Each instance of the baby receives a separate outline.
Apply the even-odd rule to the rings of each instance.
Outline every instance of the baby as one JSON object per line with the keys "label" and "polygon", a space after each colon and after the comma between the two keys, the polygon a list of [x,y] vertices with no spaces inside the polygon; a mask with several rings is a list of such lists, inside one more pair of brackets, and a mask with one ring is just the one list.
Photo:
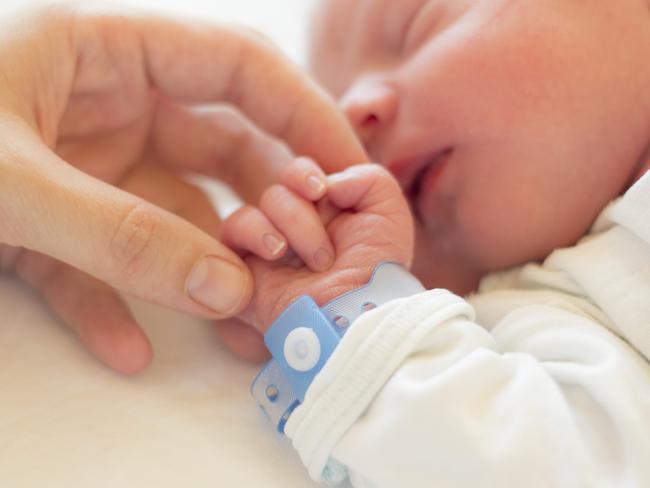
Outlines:
{"label": "baby", "polygon": [[[650,486],[650,174],[650,5],[647,0],[592,1],[552,0],[326,0],[318,11],[312,55],[314,74],[337,97],[373,160],[381,164],[354,167],[327,177],[312,161],[300,158],[286,169],[281,184],[266,191],[258,208],[246,207],[224,225],[224,241],[246,254],[258,291],[243,318],[263,333],[298,296],[311,295],[320,306],[366,283],[376,265],[384,260],[410,265],[415,242],[413,272],[429,287],[445,288],[461,294],[478,291],[465,300],[441,288],[397,299],[364,313],[355,321],[308,389],[303,403],[291,413],[284,429],[314,479],[376,487],[435,486]],[[414,216],[415,236],[406,199]]]}

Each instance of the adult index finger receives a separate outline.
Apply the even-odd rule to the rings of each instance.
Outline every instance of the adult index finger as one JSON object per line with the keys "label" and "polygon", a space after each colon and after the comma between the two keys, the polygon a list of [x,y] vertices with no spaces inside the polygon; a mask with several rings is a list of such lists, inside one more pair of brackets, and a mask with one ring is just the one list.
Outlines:
{"label": "adult index finger", "polygon": [[[143,70],[153,86],[163,94],[175,100],[190,103],[228,103],[236,107],[262,129],[287,143],[296,154],[311,156],[328,171],[335,171],[367,160],[364,150],[344,116],[338,109],[334,101],[304,73],[263,37],[247,29],[198,21],[169,19],[162,16],[142,15],[126,16],[82,6],[79,11],[77,50],[83,50],[85,45],[99,45],[88,40],[114,28],[121,30],[122,35],[105,37],[111,42],[121,42],[131,37],[138,40],[133,47],[142,51],[141,61]],[[101,29],[95,27],[98,22],[102,25]]]}

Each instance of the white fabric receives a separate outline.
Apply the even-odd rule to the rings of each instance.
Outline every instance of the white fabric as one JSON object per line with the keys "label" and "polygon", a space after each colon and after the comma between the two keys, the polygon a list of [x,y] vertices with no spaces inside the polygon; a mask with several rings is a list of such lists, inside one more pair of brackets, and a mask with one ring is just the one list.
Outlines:
{"label": "white fabric", "polygon": [[[387,304],[359,318],[309,390],[304,404],[290,418],[286,429],[312,476],[318,480],[330,456],[334,467],[347,467],[351,483],[358,487],[491,487],[528,486],[551,487],[650,486],[650,217],[650,173],[602,215],[591,234],[574,247],[554,252],[542,266],[531,265],[486,278],[468,304],[451,294],[437,290]],[[476,312],[475,322],[469,304]]]}
{"label": "white fabric", "polygon": [[153,364],[143,374],[129,378],[111,372],[82,349],[76,338],[49,313],[38,297],[12,279],[0,277],[0,488],[108,488],[123,487],[146,488],[200,488],[231,487],[302,488],[314,486],[289,443],[273,429],[250,396],[249,387],[259,368],[236,360],[221,347],[210,324],[143,303],[132,303],[136,316],[151,338],[156,354]]}

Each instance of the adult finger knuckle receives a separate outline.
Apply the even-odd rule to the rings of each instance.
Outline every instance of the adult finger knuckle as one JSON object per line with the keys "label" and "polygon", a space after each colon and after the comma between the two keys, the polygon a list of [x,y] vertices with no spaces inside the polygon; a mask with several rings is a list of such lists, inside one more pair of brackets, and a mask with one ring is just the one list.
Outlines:
{"label": "adult finger knuckle", "polygon": [[157,254],[156,238],[162,226],[162,219],[158,210],[143,202],[138,202],[129,207],[119,219],[114,233],[110,241],[110,253],[117,273],[126,278],[131,278],[143,275],[149,271],[155,261]]}

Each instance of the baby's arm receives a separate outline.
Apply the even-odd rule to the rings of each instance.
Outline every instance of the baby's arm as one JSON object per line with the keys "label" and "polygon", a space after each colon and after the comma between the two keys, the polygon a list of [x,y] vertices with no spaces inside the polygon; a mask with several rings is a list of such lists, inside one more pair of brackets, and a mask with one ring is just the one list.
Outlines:
{"label": "baby's arm", "polygon": [[[386,487],[403,486],[650,486],[650,446],[647,441],[650,434],[650,368],[635,350],[558,292],[496,294],[492,308],[513,311],[501,314],[490,332],[475,322],[473,308],[464,300],[444,290],[433,290],[386,304],[358,318],[309,388],[304,402],[290,416],[285,429],[314,479],[350,477],[353,485]],[[360,267],[367,270],[382,260],[395,260],[401,241],[410,228],[391,224],[404,218],[397,204],[380,205],[383,197],[389,202],[394,187],[379,184],[388,190],[375,200],[372,168],[364,169],[356,184],[368,191],[356,193],[333,179],[326,193],[345,210],[324,225],[336,251],[334,265],[329,271],[315,273],[306,268],[289,268],[253,257],[247,258],[255,277],[258,327],[263,331],[296,296],[311,294],[320,304],[366,281],[367,271],[348,281],[342,278],[358,261],[371,260]],[[338,224],[347,218],[346,232],[339,233]],[[277,307],[263,306],[265,300],[279,302]],[[342,290],[327,286],[343,282]]]}

